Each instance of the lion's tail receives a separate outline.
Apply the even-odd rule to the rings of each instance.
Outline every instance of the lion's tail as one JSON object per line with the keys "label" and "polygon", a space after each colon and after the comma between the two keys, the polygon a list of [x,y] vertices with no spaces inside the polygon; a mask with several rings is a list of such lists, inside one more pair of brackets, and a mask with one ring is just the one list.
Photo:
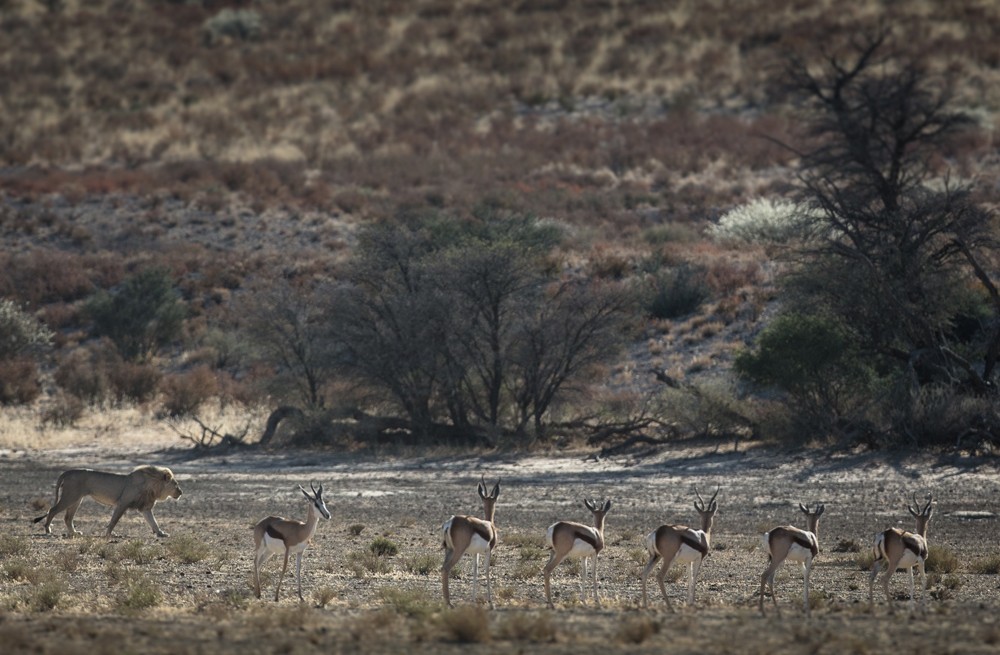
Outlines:
{"label": "lion's tail", "polygon": [[[53,507],[57,505],[59,501],[61,489],[64,482],[64,479],[68,471],[65,471],[58,477],[56,485],[55,496]],[[33,519],[33,523],[37,523],[41,521],[46,518],[48,514],[47,513]]]}

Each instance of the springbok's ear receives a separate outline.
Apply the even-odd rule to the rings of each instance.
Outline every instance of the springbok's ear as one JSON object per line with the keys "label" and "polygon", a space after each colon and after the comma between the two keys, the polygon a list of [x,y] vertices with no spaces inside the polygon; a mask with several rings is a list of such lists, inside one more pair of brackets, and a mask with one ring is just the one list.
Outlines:
{"label": "springbok's ear", "polygon": [[604,504],[602,510],[602,511],[606,513],[610,510],[612,505],[612,502],[609,498]]}
{"label": "springbok's ear", "polygon": [[818,516],[822,515],[825,510],[825,505],[821,504],[819,504],[815,513],[815,516],[820,517]]}
{"label": "springbok's ear", "polygon": [[799,503],[799,505],[800,511],[806,514],[809,514],[809,511],[807,507],[801,503]]}
{"label": "springbok's ear", "polygon": [[597,511],[595,505],[593,501],[589,499],[585,499],[584,502],[586,507],[591,511]]}
{"label": "springbok's ear", "polygon": [[490,497],[495,500],[497,499],[500,493],[500,478],[498,480],[490,494]]}

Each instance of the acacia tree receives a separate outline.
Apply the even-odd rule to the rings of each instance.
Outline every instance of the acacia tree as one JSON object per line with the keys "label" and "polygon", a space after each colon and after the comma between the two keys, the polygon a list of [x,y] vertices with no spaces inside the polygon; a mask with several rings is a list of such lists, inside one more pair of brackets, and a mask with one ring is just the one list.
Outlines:
{"label": "acacia tree", "polygon": [[792,311],[829,311],[851,329],[862,354],[885,373],[909,381],[911,388],[938,383],[980,394],[992,393],[1000,341],[1000,296],[996,288],[997,271],[989,267],[997,248],[995,218],[975,203],[970,185],[952,183],[941,163],[940,152],[971,121],[953,108],[949,80],[935,75],[917,59],[892,52],[886,30],[855,40],[838,52],[826,52],[815,62],[799,56],[790,58],[785,80],[806,113],[812,145],[801,153],[800,183],[804,197],[815,210],[813,244],[790,281]]}
{"label": "acacia tree", "polygon": [[344,369],[362,382],[385,391],[406,413],[412,431],[422,436],[458,427],[466,434],[494,437],[504,432],[523,431],[531,420],[540,432],[544,416],[557,394],[590,363],[613,352],[610,339],[599,342],[599,338],[610,336],[611,316],[623,303],[613,303],[581,286],[551,294],[542,293],[549,282],[544,254],[548,252],[552,236],[529,219],[490,217],[463,225],[441,217],[374,227],[363,236],[357,260],[338,296],[334,337],[341,345]]}
{"label": "acacia tree", "polygon": [[433,403],[441,394],[442,382],[446,377],[449,307],[438,285],[429,255],[436,250],[433,238],[425,231],[405,227],[375,226],[364,233],[347,283],[338,290],[335,304],[338,310],[332,318],[331,336],[338,344],[341,365],[348,374],[385,391],[399,403],[409,418],[412,430],[423,437],[431,432],[436,412]]}
{"label": "acacia tree", "polygon": [[123,358],[130,361],[144,361],[155,355],[158,349],[180,337],[186,311],[168,271],[156,266],[139,272],[124,281],[121,287],[110,292],[102,290],[91,297],[85,308],[93,321],[96,336],[107,336],[116,346]]}
{"label": "acacia tree", "polygon": [[557,284],[549,296],[539,304],[531,319],[522,326],[516,340],[517,346],[513,361],[516,371],[512,381],[518,416],[516,430],[522,433],[530,420],[536,436],[544,437],[543,419],[559,393],[566,390],[567,385],[592,366],[603,361],[620,348],[627,310],[631,302],[630,295],[619,288],[601,287],[587,282]]}
{"label": "acacia tree", "polygon": [[309,409],[323,409],[325,402],[323,388],[332,375],[334,357],[328,339],[327,319],[329,294],[315,289],[293,285],[283,279],[262,285],[244,296],[238,310],[245,316],[243,333],[257,358],[267,362],[273,367],[274,375],[267,381],[271,392],[284,401],[302,405]]}

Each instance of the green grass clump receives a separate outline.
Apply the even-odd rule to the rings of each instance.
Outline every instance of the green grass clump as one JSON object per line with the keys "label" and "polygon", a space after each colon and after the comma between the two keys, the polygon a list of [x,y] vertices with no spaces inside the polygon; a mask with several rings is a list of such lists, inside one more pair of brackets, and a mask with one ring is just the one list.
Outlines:
{"label": "green grass clump", "polygon": [[117,597],[117,605],[120,610],[127,613],[137,613],[156,606],[162,602],[163,596],[158,584],[143,574],[133,574],[126,577],[121,594]]}
{"label": "green grass clump", "polygon": [[514,565],[514,568],[509,575],[516,580],[531,580],[541,575],[542,567],[539,563],[530,561],[523,561]]}
{"label": "green grass clump", "polygon": [[34,611],[41,612],[51,611],[56,608],[66,591],[65,582],[54,577],[34,586],[29,600],[29,604]]}
{"label": "green grass clump", "polygon": [[394,556],[398,553],[399,547],[395,542],[383,537],[376,537],[369,546],[370,552],[379,557],[390,557]]}
{"label": "green grass clump", "polygon": [[421,554],[415,555],[405,559],[403,565],[405,570],[413,574],[422,575],[428,575],[439,570],[442,565],[442,557],[426,554]]}
{"label": "green grass clump", "polygon": [[166,543],[166,549],[171,557],[183,563],[190,564],[202,561],[207,558],[211,551],[208,545],[190,535],[182,535],[182,536],[170,538]]}
{"label": "green grass clump", "polygon": [[391,566],[387,560],[374,553],[370,550],[354,551],[348,554],[347,561],[348,567],[357,578],[363,578],[369,574],[385,574],[391,572]]}

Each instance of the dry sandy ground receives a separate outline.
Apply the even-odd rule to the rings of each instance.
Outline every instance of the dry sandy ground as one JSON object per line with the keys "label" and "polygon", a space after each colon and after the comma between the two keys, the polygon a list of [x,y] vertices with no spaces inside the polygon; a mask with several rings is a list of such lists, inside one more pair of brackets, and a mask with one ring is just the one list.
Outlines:
{"label": "dry sandy ground", "polygon": [[[691,446],[642,459],[587,460],[585,456],[381,457],[326,453],[265,453],[250,449],[195,457],[187,448],[101,447],[95,441],[75,448],[0,450],[0,644],[5,652],[167,653],[190,652],[469,652],[471,640],[479,652],[874,653],[878,652],[957,653],[1000,652],[1000,623],[997,618],[999,575],[974,572],[979,564],[1000,555],[996,541],[1000,486],[996,461],[866,454],[818,456],[759,448],[738,454]],[[65,540],[60,517],[48,538],[30,521],[51,498],[56,477],[63,468],[82,466],[123,471],[143,462],[171,466],[185,495],[157,506],[158,520],[171,537],[158,541],[137,513],[126,516],[110,544],[99,537],[111,511],[87,501],[76,518],[87,537]],[[926,611],[906,611],[907,576],[898,573],[892,580],[898,611],[890,617],[880,591],[875,615],[867,612],[867,577],[858,564],[876,532],[892,525],[913,528],[906,502],[933,491],[935,508],[928,539],[959,559],[956,571],[931,575]],[[721,485],[712,552],[700,573],[695,610],[684,609],[685,579],[667,585],[677,612],[668,612],[653,583],[649,611],[640,610],[644,536],[662,523],[695,524],[694,487],[706,495]],[[293,572],[285,579],[280,602],[253,599],[251,524],[268,513],[303,518],[306,507],[297,484],[323,483],[333,519],[320,525],[303,565],[304,604],[297,600]],[[471,568],[467,557],[451,585],[456,611],[440,607],[441,523],[453,513],[481,513],[475,485],[480,475],[503,482],[496,517],[502,539],[492,567],[496,611],[479,611],[469,605]],[[580,604],[577,566],[563,563],[552,580],[557,610],[545,611],[540,571],[547,558],[542,539],[548,525],[558,519],[590,521],[584,497],[613,499],[599,571],[603,609]],[[813,569],[813,613],[803,616],[801,571],[791,564],[778,571],[777,589],[781,615],[759,616],[755,595],[766,560],[759,533],[779,524],[803,525],[799,501],[827,506],[820,525],[821,554]],[[371,543],[380,536],[398,546],[397,554],[379,559],[368,554]],[[268,564],[265,595],[272,594],[281,562]],[[135,589],[160,591],[150,608],[131,595]],[[47,585],[59,593],[50,609],[41,590]]]}

